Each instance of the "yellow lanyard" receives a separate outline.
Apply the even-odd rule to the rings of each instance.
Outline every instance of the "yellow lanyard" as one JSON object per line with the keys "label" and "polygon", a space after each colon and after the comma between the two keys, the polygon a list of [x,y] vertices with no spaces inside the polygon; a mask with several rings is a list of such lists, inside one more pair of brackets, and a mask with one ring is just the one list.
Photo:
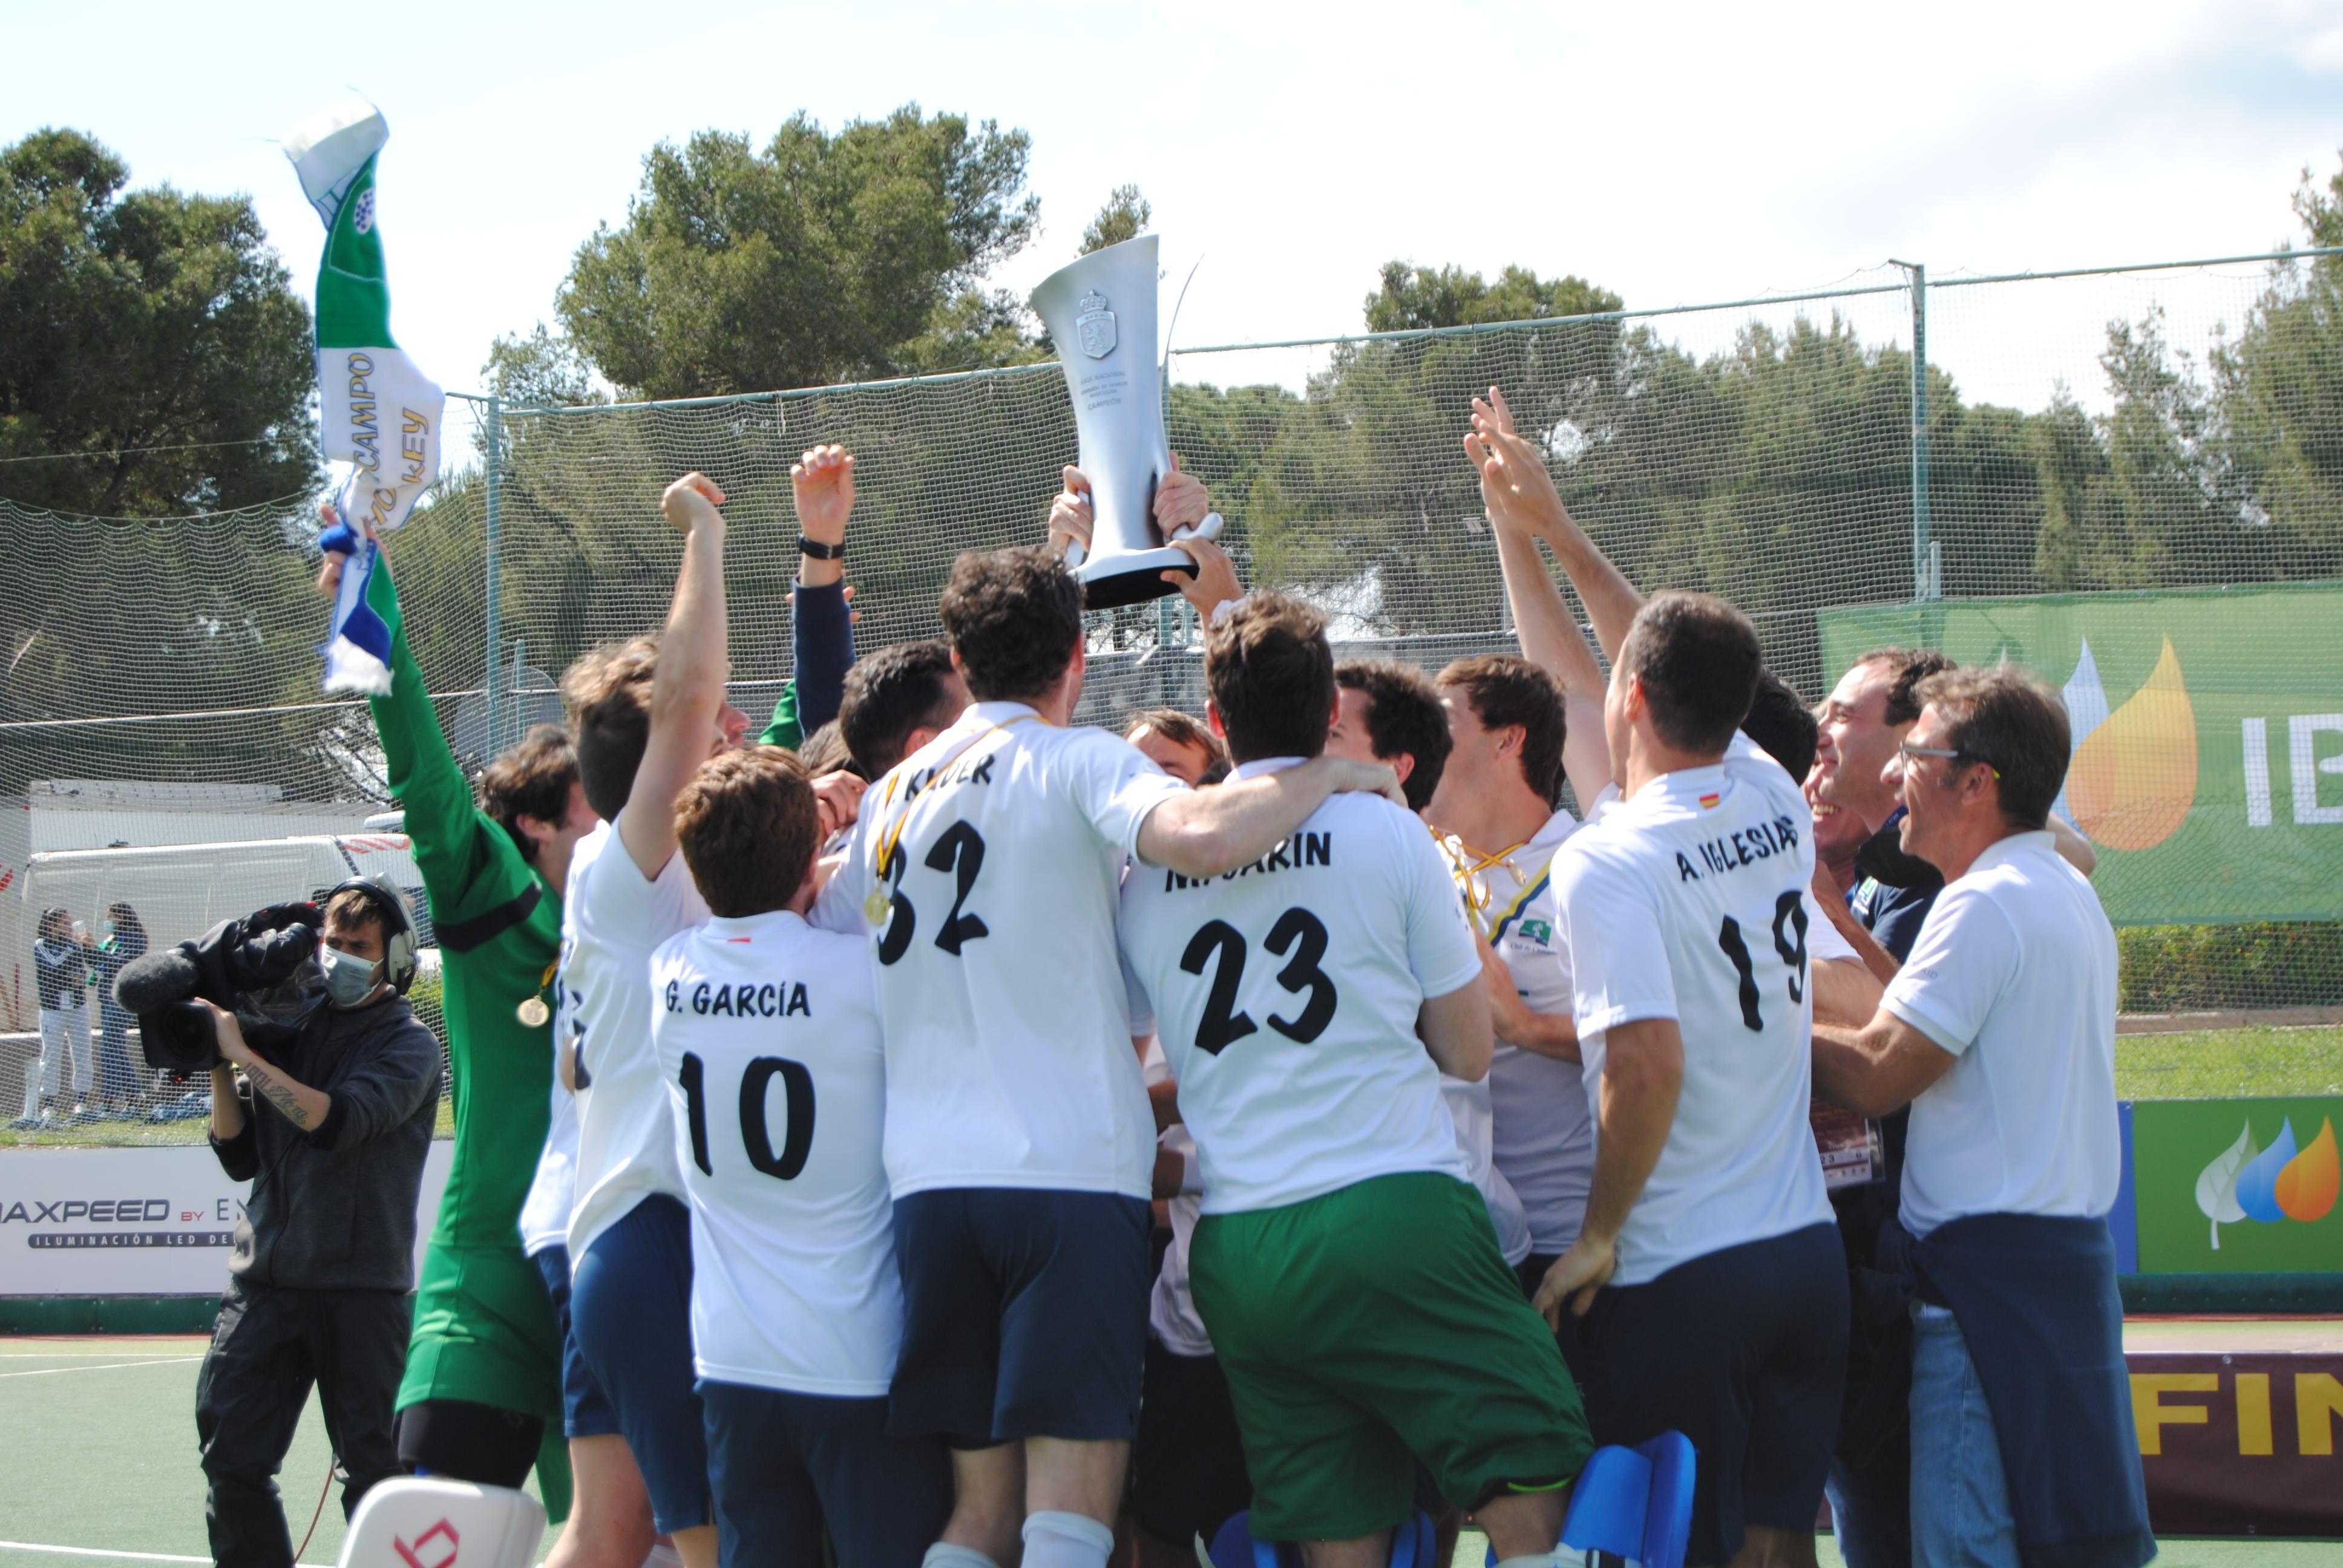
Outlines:
{"label": "yellow lanyard", "polygon": [[1475,923],[1486,936],[1485,923],[1480,918],[1493,903],[1493,895],[1476,879],[1482,871],[1501,865],[1513,873],[1517,882],[1523,880],[1519,869],[1512,864],[1509,858],[1527,847],[1529,840],[1523,840],[1494,853],[1483,856],[1469,866],[1463,863],[1473,852],[1453,835],[1443,837],[1435,836],[1452,863],[1452,869]]}
{"label": "yellow lanyard", "polygon": [[[981,741],[1016,723],[1039,718],[1034,713],[1015,716],[994,725],[966,740],[930,771],[930,779],[940,778],[966,753]],[[890,861],[911,811],[913,800],[907,799],[904,810],[896,818],[892,826],[883,836],[873,867],[874,879],[883,876],[885,868]],[[880,803],[882,812],[891,802],[893,795],[906,775],[900,768],[890,777],[887,799]],[[871,901],[880,902],[880,895],[874,891]]]}

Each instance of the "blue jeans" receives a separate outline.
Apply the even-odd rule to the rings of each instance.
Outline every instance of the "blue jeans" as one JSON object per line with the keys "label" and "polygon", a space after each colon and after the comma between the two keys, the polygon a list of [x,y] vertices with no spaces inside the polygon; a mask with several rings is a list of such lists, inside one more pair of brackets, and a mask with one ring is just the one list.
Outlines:
{"label": "blue jeans", "polygon": [[1911,1497],[1912,1560],[1916,1568],[2018,1568],[2019,1553],[1996,1428],[1958,1323],[1950,1310],[1922,1302],[1914,1304],[1914,1362],[1910,1400],[1912,1480]]}

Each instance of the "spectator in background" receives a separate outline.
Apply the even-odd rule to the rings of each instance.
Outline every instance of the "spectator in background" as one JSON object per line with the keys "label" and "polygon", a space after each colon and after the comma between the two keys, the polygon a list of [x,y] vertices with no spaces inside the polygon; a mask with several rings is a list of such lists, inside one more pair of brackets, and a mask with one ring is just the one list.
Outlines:
{"label": "spectator in background", "polygon": [[1819,1092],[1866,1116],[1912,1107],[1899,1208],[1916,1277],[1910,1413],[1911,1555],[1921,1563],[2005,1564],[2054,1560],[2085,1568],[2136,1568],[2151,1555],[2107,1216],[2119,1184],[2119,1139],[2113,1074],[2117,997],[2117,940],[2087,879],[2064,860],[2047,823],[2071,754],[2068,718],[2057,699],[2032,677],[2007,667],[1936,672],[1916,684],[1917,719],[1885,769],[1902,814],[1901,849],[1939,869],[1947,879],[1875,1017],[1859,1031],[1817,1028],[1814,1066]]}
{"label": "spectator in background", "polygon": [[1206,774],[1225,760],[1220,743],[1204,724],[1177,709],[1143,709],[1131,716],[1123,738],[1172,776],[1192,788],[1203,783]]}
{"label": "spectator in background", "polygon": [[26,1063],[23,1117],[11,1125],[17,1131],[36,1130],[65,1120],[55,1111],[65,1094],[69,1062],[75,1095],[85,1099],[90,1091],[92,1060],[85,992],[91,980],[93,950],[85,929],[62,907],[51,907],[40,915],[34,953],[42,1049],[38,1061]]}
{"label": "spectator in background", "polygon": [[104,940],[92,955],[100,1000],[100,1039],[97,1060],[99,1108],[106,1114],[121,1119],[135,1114],[142,1074],[128,1056],[127,1032],[134,1018],[115,1001],[112,986],[123,969],[148,951],[148,937],[134,908],[120,900],[107,906]]}

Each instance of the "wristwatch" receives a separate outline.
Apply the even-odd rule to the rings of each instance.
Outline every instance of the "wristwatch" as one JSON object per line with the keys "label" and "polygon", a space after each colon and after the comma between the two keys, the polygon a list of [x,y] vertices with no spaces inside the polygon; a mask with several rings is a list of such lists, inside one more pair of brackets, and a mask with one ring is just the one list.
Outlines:
{"label": "wristwatch", "polygon": [[842,560],[846,553],[843,542],[834,545],[827,544],[800,534],[797,547],[803,556],[822,560]]}

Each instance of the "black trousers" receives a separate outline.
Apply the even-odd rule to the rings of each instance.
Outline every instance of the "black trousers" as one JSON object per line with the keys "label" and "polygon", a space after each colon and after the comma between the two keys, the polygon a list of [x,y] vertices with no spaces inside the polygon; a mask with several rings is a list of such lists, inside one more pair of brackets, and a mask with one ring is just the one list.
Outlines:
{"label": "black trousers", "polygon": [[258,1286],[236,1279],[226,1291],[197,1382],[196,1425],[208,1490],[206,1517],[212,1556],[218,1568],[292,1568],[294,1554],[276,1479],[313,1385],[317,1388],[327,1436],[345,1474],[342,1500],[346,1519],[373,1483],[401,1473],[393,1439],[393,1409],[408,1344],[411,1302],[397,1291],[319,1291]]}

